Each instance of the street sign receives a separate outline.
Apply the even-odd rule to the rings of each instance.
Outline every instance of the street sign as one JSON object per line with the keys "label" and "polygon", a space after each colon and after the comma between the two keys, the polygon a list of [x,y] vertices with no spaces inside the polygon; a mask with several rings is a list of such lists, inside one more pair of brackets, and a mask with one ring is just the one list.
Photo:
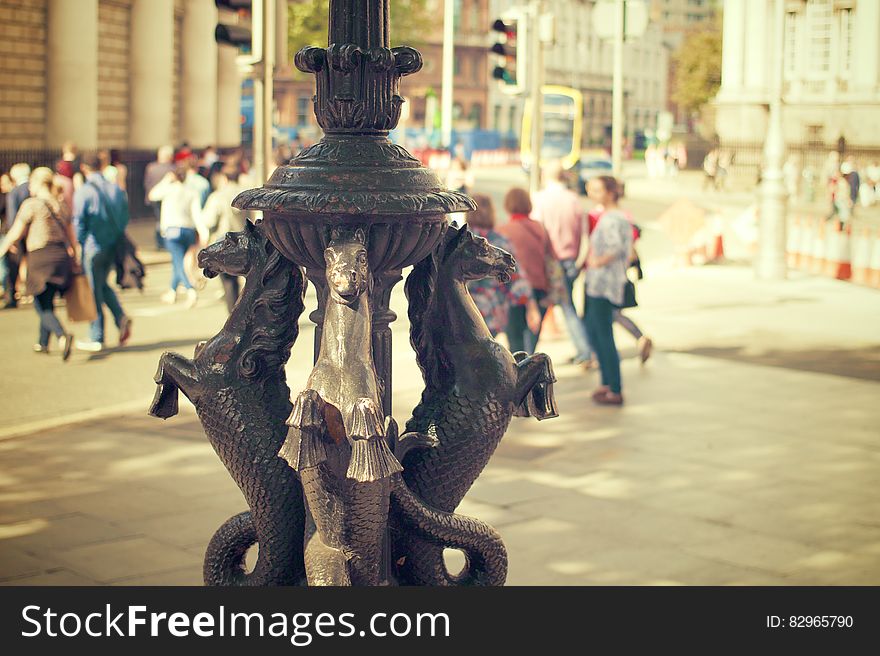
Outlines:
{"label": "street sign", "polygon": [[[625,8],[625,39],[640,38],[646,31],[649,20],[649,13],[647,3],[643,0],[624,0]],[[595,33],[602,39],[614,39],[615,10],[618,0],[598,0],[593,8],[592,17],[592,22]]]}

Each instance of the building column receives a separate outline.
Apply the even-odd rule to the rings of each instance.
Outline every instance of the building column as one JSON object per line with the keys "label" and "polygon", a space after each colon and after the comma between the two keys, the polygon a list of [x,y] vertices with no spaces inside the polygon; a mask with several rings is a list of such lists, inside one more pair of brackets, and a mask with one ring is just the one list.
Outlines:
{"label": "building column", "polygon": [[162,145],[172,144],[174,123],[177,118],[173,116],[174,82],[174,0],[134,0],[131,13],[130,76],[130,148],[154,149]]}
{"label": "building column", "polygon": [[766,102],[769,90],[768,69],[768,63],[773,55],[769,47],[770,36],[767,25],[772,24],[773,14],[773,4],[763,0],[746,0],[747,4],[746,28],[748,36],[748,44],[743,43],[745,54],[744,85],[751,97],[759,102]]}
{"label": "building column", "polygon": [[230,46],[218,46],[217,55],[216,83],[217,87],[216,102],[216,142],[219,147],[228,147],[239,146],[241,142],[241,78],[236,63],[237,50]]}
{"label": "building column", "polygon": [[188,0],[185,5],[182,28],[181,45],[182,68],[181,83],[181,138],[194,147],[204,147],[217,142],[218,48],[214,36],[218,13],[213,0]]}
{"label": "building column", "polygon": [[722,73],[720,97],[736,97],[744,86],[744,60],[746,47],[745,40],[745,21],[746,3],[742,0],[725,0],[724,5],[722,67]]}
{"label": "building column", "polygon": [[859,2],[855,8],[852,61],[852,77],[854,90],[863,92],[876,93],[880,90],[880,40],[876,37],[880,31],[880,3]]}
{"label": "building column", "polygon": [[47,55],[47,141],[49,146],[59,146],[66,141],[75,141],[82,150],[94,150],[98,145],[98,0],[81,0],[75,3],[64,0],[48,0]]}

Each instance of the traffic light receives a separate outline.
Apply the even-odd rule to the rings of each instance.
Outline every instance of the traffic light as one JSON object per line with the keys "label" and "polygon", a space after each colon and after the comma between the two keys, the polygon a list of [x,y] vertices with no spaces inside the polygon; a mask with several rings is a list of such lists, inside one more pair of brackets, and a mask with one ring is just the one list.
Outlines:
{"label": "traffic light", "polygon": [[262,10],[263,0],[214,0],[218,9],[236,13],[238,19],[233,23],[218,23],[215,29],[215,39],[218,44],[231,46],[237,48],[240,53],[240,64],[254,64],[262,61]]}
{"label": "traffic light", "polygon": [[526,21],[514,16],[495,20],[492,26],[492,31],[494,42],[489,49],[494,62],[492,77],[500,82],[501,90],[506,93],[515,94],[524,91],[526,63],[525,53],[526,37],[525,33]]}

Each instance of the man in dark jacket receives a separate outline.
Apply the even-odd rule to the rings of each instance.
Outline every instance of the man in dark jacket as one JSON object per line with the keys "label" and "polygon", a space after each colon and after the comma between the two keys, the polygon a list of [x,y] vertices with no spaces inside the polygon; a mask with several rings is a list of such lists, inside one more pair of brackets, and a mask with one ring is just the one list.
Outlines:
{"label": "man in dark jacket", "polygon": [[[2,228],[4,233],[10,229],[21,205],[30,195],[28,182],[31,171],[30,166],[25,163],[19,163],[12,166],[10,170],[10,176],[15,186],[6,196],[6,223]],[[5,298],[4,309],[15,308],[17,304],[15,293],[22,254],[19,247],[12,247],[8,253],[4,256],[2,281],[5,292]]]}
{"label": "man in dark jacket", "polygon": [[119,331],[119,345],[124,346],[131,334],[131,320],[124,312],[115,293],[108,282],[108,276],[115,263],[117,246],[129,221],[128,203],[125,193],[116,185],[106,180],[100,173],[100,165],[96,155],[88,155],[82,158],[81,170],[86,182],[74,193],[74,224],[78,242],[82,245],[84,269],[94,293],[97,317],[90,327],[90,342],[78,342],[77,347],[82,350],[97,352],[103,349],[105,340],[103,306],[109,307]]}

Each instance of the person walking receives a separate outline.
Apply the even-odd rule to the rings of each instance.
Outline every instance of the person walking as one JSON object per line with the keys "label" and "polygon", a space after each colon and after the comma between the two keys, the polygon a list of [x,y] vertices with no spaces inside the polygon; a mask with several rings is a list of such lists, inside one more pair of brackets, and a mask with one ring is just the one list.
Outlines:
{"label": "person walking", "polygon": [[200,225],[201,204],[197,192],[184,184],[186,177],[186,167],[180,166],[174,172],[170,172],[149,192],[148,199],[152,202],[161,202],[160,230],[166,248],[172,256],[172,275],[169,289],[161,297],[162,302],[172,304],[177,301],[177,290],[179,286],[184,286],[188,308],[197,304],[198,295],[187,275],[184,259],[188,250],[196,243],[198,226]]}
{"label": "person walking", "polygon": [[90,342],[77,342],[77,348],[85,351],[98,352],[104,349],[105,334],[104,305],[110,310],[119,332],[119,346],[125,346],[131,335],[132,321],[125,313],[115,293],[108,282],[109,271],[114,267],[117,244],[124,234],[129,219],[128,202],[124,192],[116,185],[106,180],[101,173],[98,157],[90,154],[83,157],[80,168],[86,182],[74,192],[74,206],[73,219],[77,240],[82,246],[83,266],[94,295],[97,318],[90,324]]}
{"label": "person walking", "polygon": [[[511,307],[525,306],[525,317],[528,328],[536,333],[540,328],[541,314],[530,285],[517,264],[517,270],[506,284],[493,277],[468,282],[467,287],[474,301],[493,337],[501,333],[507,333]],[[468,215],[468,227],[476,234],[485,238],[493,246],[512,253],[513,249],[509,241],[495,230],[495,213],[491,197],[483,194],[473,194],[472,198],[477,203],[477,209]]]}
{"label": "person walking", "polygon": [[[14,186],[6,195],[6,222],[3,227],[4,231],[10,231],[21,205],[30,197],[29,180],[31,173],[31,167],[26,163],[16,163],[10,169],[9,176]],[[16,290],[19,276],[19,271],[24,254],[20,243],[11,243],[3,257],[3,285],[5,292],[5,301],[3,309],[17,308]]]}
{"label": "person walking", "polygon": [[[240,188],[234,180],[230,180],[230,175],[235,175],[234,171],[220,170],[211,177],[211,183],[215,190],[209,196],[201,213],[201,223],[208,234],[207,243],[212,244],[224,239],[226,234],[232,232],[239,232],[245,229],[246,218],[241,211],[231,205],[236,195],[240,192]],[[228,311],[231,312],[239,297],[240,291],[239,277],[221,272],[219,276],[223,285],[225,299]]]}
{"label": "person walking", "polygon": [[146,166],[144,177],[145,200],[152,210],[156,221],[155,240],[157,249],[164,249],[164,241],[161,235],[160,223],[161,211],[161,201],[150,201],[149,195],[156,185],[169,173],[175,171],[175,166],[173,162],[174,150],[171,145],[163,145],[157,151],[157,159]]}
{"label": "person walking", "polygon": [[[622,308],[615,308],[613,315],[613,321],[630,333],[637,343],[637,348],[642,365],[649,359],[653,349],[653,342],[651,338],[644,334],[636,323],[624,314]],[[622,210],[625,217],[630,223],[632,227],[632,248],[627,269],[634,269],[639,280],[643,277],[640,260],[635,245],[640,238],[641,232],[640,228],[633,223],[632,217],[626,210]],[[597,204],[588,214],[588,233],[592,236],[605,209],[601,204]],[[586,327],[586,316],[584,316],[584,324]]]}
{"label": "person walking", "polygon": [[[542,322],[549,306],[548,293],[550,289],[550,282],[546,267],[548,258],[558,260],[546,231],[542,224],[530,218],[532,207],[528,191],[521,188],[512,188],[507,193],[504,200],[504,207],[509,216],[509,222],[498,228],[498,233],[508,240],[512,248],[512,252],[533,290],[533,297],[538,307],[540,317]],[[534,353],[540,334],[541,324],[535,330],[531,328],[526,316],[527,305],[517,305],[510,307],[507,334],[511,352],[524,351],[530,354]]]}
{"label": "person walking", "polygon": [[624,287],[627,280],[626,274],[632,246],[632,226],[618,206],[619,187],[615,178],[608,176],[600,176],[589,180],[587,196],[605,208],[591,237],[587,263],[585,294],[585,316],[589,338],[598,358],[601,375],[601,385],[593,394],[593,400],[597,403],[607,405],[622,405],[623,401],[619,356],[613,336],[614,311],[624,303]]}
{"label": "person walking", "polygon": [[566,296],[561,305],[570,338],[575,348],[575,354],[570,362],[587,365],[591,360],[591,351],[585,328],[573,304],[573,286],[579,275],[578,258],[580,251],[582,238],[586,231],[585,213],[579,197],[566,186],[565,170],[557,160],[545,168],[545,188],[537,193],[533,200],[532,218],[542,223],[546,230],[563,271],[565,282]]}
{"label": "person walking", "polygon": [[62,201],[62,189],[53,184],[54,174],[50,168],[41,167],[34,170],[30,177],[29,188],[30,196],[21,204],[12,227],[0,244],[0,255],[5,255],[12,245],[24,239],[28,255],[27,293],[33,296],[35,309],[39,318],[39,333],[37,342],[34,346],[34,352],[48,354],[50,337],[54,334],[57,338],[63,361],[68,361],[74,337],[64,329],[54,312],[54,297],[70,288],[74,270],[79,268],[74,247],[75,236],[70,220],[70,211]]}

